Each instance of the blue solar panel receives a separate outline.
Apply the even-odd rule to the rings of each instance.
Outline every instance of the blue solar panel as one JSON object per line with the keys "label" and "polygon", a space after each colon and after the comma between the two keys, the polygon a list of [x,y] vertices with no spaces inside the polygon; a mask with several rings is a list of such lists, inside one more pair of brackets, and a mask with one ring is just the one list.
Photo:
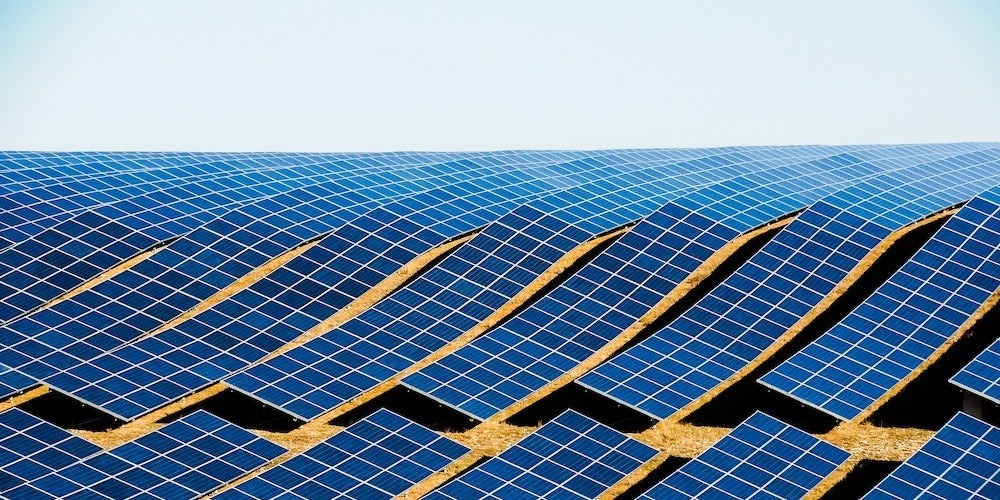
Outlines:
{"label": "blue solar panel", "polygon": [[549,422],[505,451],[468,471],[424,497],[428,499],[452,498],[457,499],[482,498],[596,498],[657,454],[657,450],[571,410]]}
{"label": "blue solar panel", "polygon": [[16,408],[12,408],[0,413],[0,496],[12,489],[100,452],[101,448],[58,427]]}
{"label": "blue solar panel", "polygon": [[921,164],[870,179],[829,196],[800,215],[715,289],[663,329],[581,377],[578,383],[658,419],[669,418],[750,365],[834,289],[869,251],[895,230],[969,198],[995,184],[1000,174],[1000,154],[979,152]]}
{"label": "blue solar panel", "polygon": [[33,386],[36,381],[6,366],[0,365],[0,400],[5,399],[22,391]]}
{"label": "blue solar panel", "polygon": [[217,496],[221,500],[264,498],[299,498],[303,499],[340,498],[388,499],[401,494],[414,485],[450,464],[467,453],[469,449],[426,428],[386,410],[381,409],[310,449]]}
{"label": "blue solar panel", "polygon": [[1000,287],[1000,186],[970,201],[943,226],[922,248],[855,310],[823,335],[761,378],[761,383],[844,420],[851,420],[867,413],[894,388],[944,346]]}
{"label": "blue solar panel", "polygon": [[[35,308],[157,243],[190,231],[240,204],[351,174],[358,175],[358,169],[348,171],[326,165],[299,165],[287,168],[260,167],[254,172],[244,168],[222,174],[199,178],[191,182],[105,205],[76,215],[0,253],[0,321],[6,321]],[[221,169],[236,162],[232,161],[222,164]]]}
{"label": "blue solar panel", "polygon": [[[671,202],[648,217],[564,283],[518,315],[455,352],[403,379],[403,384],[483,420],[517,402],[579,364],[631,326],[716,251],[740,233],[797,210],[848,183],[893,167],[898,158],[884,156],[888,152],[876,149],[877,157],[867,163],[857,157],[876,155],[860,151],[766,170],[711,185]],[[900,156],[927,152],[922,148],[885,148]]]}
{"label": "blue solar panel", "polygon": [[919,450],[895,470],[863,498],[871,500],[933,498],[952,499],[980,499],[984,500],[1000,498],[1000,429],[962,413],[958,413]]}
{"label": "blue solar panel", "polygon": [[994,342],[949,380],[957,386],[977,394],[1000,405],[1000,339]]}
{"label": "blue solar panel", "polygon": [[731,431],[721,440],[671,474],[644,494],[641,499],[707,498],[736,500],[750,498],[768,498],[781,499],[802,498],[848,459],[849,453],[809,434],[761,412],[755,412],[752,416]]}
{"label": "blue solar panel", "polygon": [[203,411],[199,410],[146,435],[107,451],[66,466],[5,493],[10,498],[127,498],[138,496],[153,498],[197,498],[262,466],[285,452],[283,448]]}

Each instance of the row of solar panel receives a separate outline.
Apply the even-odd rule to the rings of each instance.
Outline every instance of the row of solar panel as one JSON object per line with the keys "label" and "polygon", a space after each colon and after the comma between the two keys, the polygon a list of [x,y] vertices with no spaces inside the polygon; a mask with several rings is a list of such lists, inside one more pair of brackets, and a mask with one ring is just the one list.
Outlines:
{"label": "row of solar panel", "polygon": [[[389,498],[400,495],[470,452],[466,447],[387,410],[379,410],[299,454],[277,461],[277,465],[257,474],[251,473],[284,455],[284,449],[203,411],[194,412],[153,432],[107,451],[16,408],[0,413],[0,451],[5,459],[0,468],[0,493],[8,498],[55,498],[66,497],[125,498],[147,494],[161,498],[195,498],[251,475],[222,493],[219,498]],[[491,459],[482,461],[428,494],[427,498],[595,498],[611,489],[659,454],[656,449],[572,411],[566,411]],[[646,491],[641,498],[802,498],[847,463],[848,452],[758,411],[723,438]],[[1000,430],[960,412],[910,459],[890,474],[866,498],[917,498],[927,494],[943,498],[996,498],[1000,468]]]}
{"label": "row of solar panel", "polygon": [[[91,364],[86,361],[92,360],[103,350],[114,345],[114,340],[108,340],[108,335],[95,335],[91,337],[98,337],[98,341],[92,341],[88,339],[82,342],[71,340],[61,345],[57,343],[53,345],[55,352],[50,354],[46,361],[36,361],[36,358],[40,358],[38,350],[39,343],[35,342],[28,343],[26,348],[21,349],[21,353],[32,352],[31,356],[25,355],[26,363],[20,363],[6,359],[7,363],[33,374],[38,378],[42,378],[61,369],[61,373],[56,374],[50,382],[53,386],[70,392],[77,391],[73,394],[82,399],[99,404],[105,404],[112,399],[116,399],[119,405],[127,407],[133,416],[139,414],[171,400],[219,378],[227,373],[227,366],[229,372],[237,370],[258,359],[268,352],[265,348],[249,356],[235,356],[241,359],[236,362],[220,363],[221,367],[215,367],[213,375],[205,380],[200,379],[184,372],[192,367],[192,362],[198,358],[232,358],[233,355],[225,345],[231,346],[238,343],[238,339],[228,338],[223,338],[224,346],[213,350],[206,350],[198,345],[202,339],[195,337],[183,338],[184,342],[168,342],[168,346],[163,346],[157,351],[152,351],[157,354],[161,354],[168,349],[173,348],[174,358],[181,357],[183,362],[179,362],[171,358],[166,358],[152,354],[147,351],[145,356],[138,359],[149,359],[154,363],[161,365],[166,365],[165,360],[170,364],[166,367],[160,366],[159,370],[141,371],[130,371],[122,369],[139,364],[135,362],[124,363],[117,359],[110,360],[110,364]],[[159,394],[155,394],[151,397],[154,404],[142,404],[151,398],[150,392],[147,388],[154,385],[164,387],[168,389],[161,389]],[[735,190],[724,191],[724,185],[715,184],[709,188],[714,193],[719,193],[720,189],[731,197]],[[166,376],[178,373],[178,367],[181,372],[176,377],[186,379],[185,383],[177,384],[175,380],[165,380]],[[362,390],[375,384],[368,382],[367,386],[348,388],[349,397]],[[193,352],[177,353],[177,347],[195,346],[198,350]],[[489,310],[484,310],[479,315],[472,317],[481,319],[488,314]],[[84,356],[73,356],[74,349],[83,350]],[[158,320],[153,320],[146,325],[146,329],[152,329]],[[321,358],[322,362],[333,358],[334,351],[330,354]],[[133,380],[121,376],[118,372],[124,372],[133,376]],[[337,348],[335,352],[345,356],[347,352],[342,348]],[[962,164],[963,156],[953,160],[953,164]],[[316,319],[315,317],[302,325],[303,327],[310,323],[315,325]],[[548,379],[561,372],[556,370],[550,372]],[[791,184],[792,189],[802,189],[802,185]],[[121,416],[127,412],[123,411],[120,412],[110,409],[115,414]],[[388,375],[382,375],[380,379],[375,377],[375,382],[386,379]],[[774,193],[773,185],[762,185],[757,182],[757,186],[767,186]],[[301,386],[300,380],[293,380],[293,385]],[[264,322],[255,326],[262,326],[271,320],[264,318]],[[508,297],[516,290],[516,286],[507,293]],[[105,387],[95,387],[95,380],[98,384],[103,383]],[[703,190],[694,194],[704,197]],[[716,205],[728,209],[723,202]],[[759,223],[768,219],[756,219],[755,222]],[[699,263],[698,259],[691,259],[691,263]],[[180,310],[171,310],[172,314],[176,315]],[[210,332],[206,329],[201,329],[204,335]],[[720,197],[714,199],[727,200],[731,198]],[[341,381],[333,377],[334,382],[340,384]],[[266,339],[271,344],[275,343],[273,339]],[[681,233],[681,237],[690,236],[689,234]],[[761,210],[760,207],[748,207],[752,209]],[[296,332],[305,331],[300,326]],[[553,350],[552,353],[561,354],[558,350]],[[377,358],[372,356],[367,356],[368,360]],[[153,299],[145,298],[147,304]],[[75,369],[76,373],[70,373],[71,368]],[[133,401],[144,397],[144,401]],[[703,253],[702,260],[709,254]],[[501,378],[500,382],[510,384]],[[709,210],[719,210],[709,206]],[[540,379],[544,382],[550,381],[544,378]],[[745,203],[736,205],[746,207]],[[103,356],[102,361],[110,358]],[[127,359],[136,359],[133,355]],[[308,384],[312,387],[320,384]],[[598,226],[599,229],[608,227],[604,226]],[[468,272],[468,267],[461,272]],[[371,287],[370,281],[365,285]],[[476,366],[472,369],[478,369],[482,367]],[[744,183],[752,181],[744,179]],[[363,351],[362,356],[369,353]],[[218,331],[213,332],[218,337]],[[45,342],[41,345],[48,347]],[[645,309],[650,308],[647,303]],[[111,395],[118,395],[117,399]],[[801,164],[795,166],[801,168]],[[828,169],[829,165],[823,165]],[[214,323],[207,325],[212,327]],[[121,328],[121,324],[115,326]],[[54,325],[46,325],[50,328]],[[637,230],[636,235],[641,233]],[[57,360],[53,362],[48,359]],[[516,401],[516,398],[509,398]],[[831,171],[826,169],[826,173]],[[618,330],[622,330],[619,325]],[[141,331],[136,333],[141,335]],[[328,376],[327,380],[332,380]],[[767,206],[766,202],[763,206]],[[131,400],[128,396],[132,396]]]}

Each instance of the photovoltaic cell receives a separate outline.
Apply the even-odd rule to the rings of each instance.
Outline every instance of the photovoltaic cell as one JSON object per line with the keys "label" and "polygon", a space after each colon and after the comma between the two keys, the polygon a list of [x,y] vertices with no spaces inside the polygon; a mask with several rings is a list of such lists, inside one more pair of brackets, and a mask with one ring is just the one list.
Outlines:
{"label": "photovoltaic cell", "polygon": [[74,435],[63,429],[38,418],[17,408],[12,408],[0,413],[0,495],[11,489],[33,481],[45,475],[96,454],[102,451],[100,447]]}
{"label": "photovoltaic cell", "polygon": [[761,378],[763,384],[844,420],[854,419],[881,399],[946,343],[1000,287],[1000,186],[973,199],[947,221],[935,235],[866,300],[840,322],[813,342]]}
{"label": "photovoltaic cell", "polygon": [[900,499],[905,500],[931,498],[950,499],[979,499],[983,500],[1000,498],[1000,429],[963,413],[958,413],[919,450],[865,496],[865,500]]}
{"label": "photovoltaic cell", "polygon": [[138,496],[157,498],[196,498],[242,476],[267,463],[285,452],[283,448],[208,413],[203,410],[199,410],[135,440],[64,467],[5,493],[7,498],[128,498]]}
{"label": "photovoltaic cell", "polygon": [[[640,223],[556,289],[513,318],[455,352],[405,378],[401,383],[482,420],[531,394],[586,359],[632,325],[716,251],[740,233],[799,209],[844,185],[898,165],[903,155],[928,154],[924,147],[903,147],[868,153],[860,151],[769,169],[710,185],[665,205]],[[858,157],[873,157],[869,164]]]}
{"label": "photovoltaic cell", "polygon": [[424,427],[384,409],[381,409],[312,448],[217,496],[221,500],[265,498],[299,498],[303,499],[338,498],[389,499],[401,494],[414,485],[450,464],[467,453],[469,449]]}
{"label": "photovoltaic cell", "polygon": [[503,499],[540,498],[596,498],[657,454],[657,450],[569,409],[505,451],[468,471],[424,497],[431,500],[446,498],[460,499],[479,498]]}
{"label": "photovoltaic cell", "polygon": [[645,500],[685,498],[704,498],[737,500],[751,498],[791,499],[804,497],[848,459],[849,453],[809,434],[761,412],[755,412],[752,416],[731,431],[721,440],[671,474],[640,497]]}
{"label": "photovoltaic cell", "polygon": [[658,419],[670,417],[750,364],[834,289],[869,251],[895,230],[976,195],[997,182],[1000,155],[992,150],[938,160],[885,174],[830,195],[800,215],[709,294],[661,330],[578,379],[578,383]]}
{"label": "photovoltaic cell", "polygon": [[33,386],[36,381],[6,366],[0,365],[0,400],[5,399],[22,391]]}

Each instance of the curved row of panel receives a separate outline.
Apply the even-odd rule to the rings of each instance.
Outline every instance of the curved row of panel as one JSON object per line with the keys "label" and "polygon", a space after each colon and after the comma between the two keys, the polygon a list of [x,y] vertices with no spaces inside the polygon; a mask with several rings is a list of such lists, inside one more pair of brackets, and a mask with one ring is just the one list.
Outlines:
{"label": "curved row of panel", "polygon": [[763,354],[788,336],[804,317],[813,313],[860,262],[893,232],[970,198],[1000,182],[1000,158],[995,150],[985,150],[917,165],[872,178],[826,197],[801,214],[729,277],[683,314],[659,331],[578,379],[577,383],[660,420],[691,409],[704,396],[731,382],[742,372],[760,362]]}
{"label": "curved row of panel", "polygon": [[871,152],[861,151],[765,170],[708,186],[673,201],[646,218],[560,286],[494,330],[478,338],[455,352],[403,380],[403,384],[444,402],[476,418],[485,419],[510,406],[574,368],[632,326],[701,265],[738,235],[800,210],[825,195],[865,178],[925,157],[912,148],[885,148]]}

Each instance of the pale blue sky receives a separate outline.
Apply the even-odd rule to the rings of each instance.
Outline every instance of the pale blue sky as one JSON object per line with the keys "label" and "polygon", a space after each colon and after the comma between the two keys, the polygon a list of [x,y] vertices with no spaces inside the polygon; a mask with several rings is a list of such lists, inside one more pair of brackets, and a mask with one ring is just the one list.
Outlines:
{"label": "pale blue sky", "polygon": [[342,150],[656,147],[745,144],[915,142],[1000,139],[1000,2],[996,1],[606,1],[196,1],[74,1],[0,0],[0,149]]}

